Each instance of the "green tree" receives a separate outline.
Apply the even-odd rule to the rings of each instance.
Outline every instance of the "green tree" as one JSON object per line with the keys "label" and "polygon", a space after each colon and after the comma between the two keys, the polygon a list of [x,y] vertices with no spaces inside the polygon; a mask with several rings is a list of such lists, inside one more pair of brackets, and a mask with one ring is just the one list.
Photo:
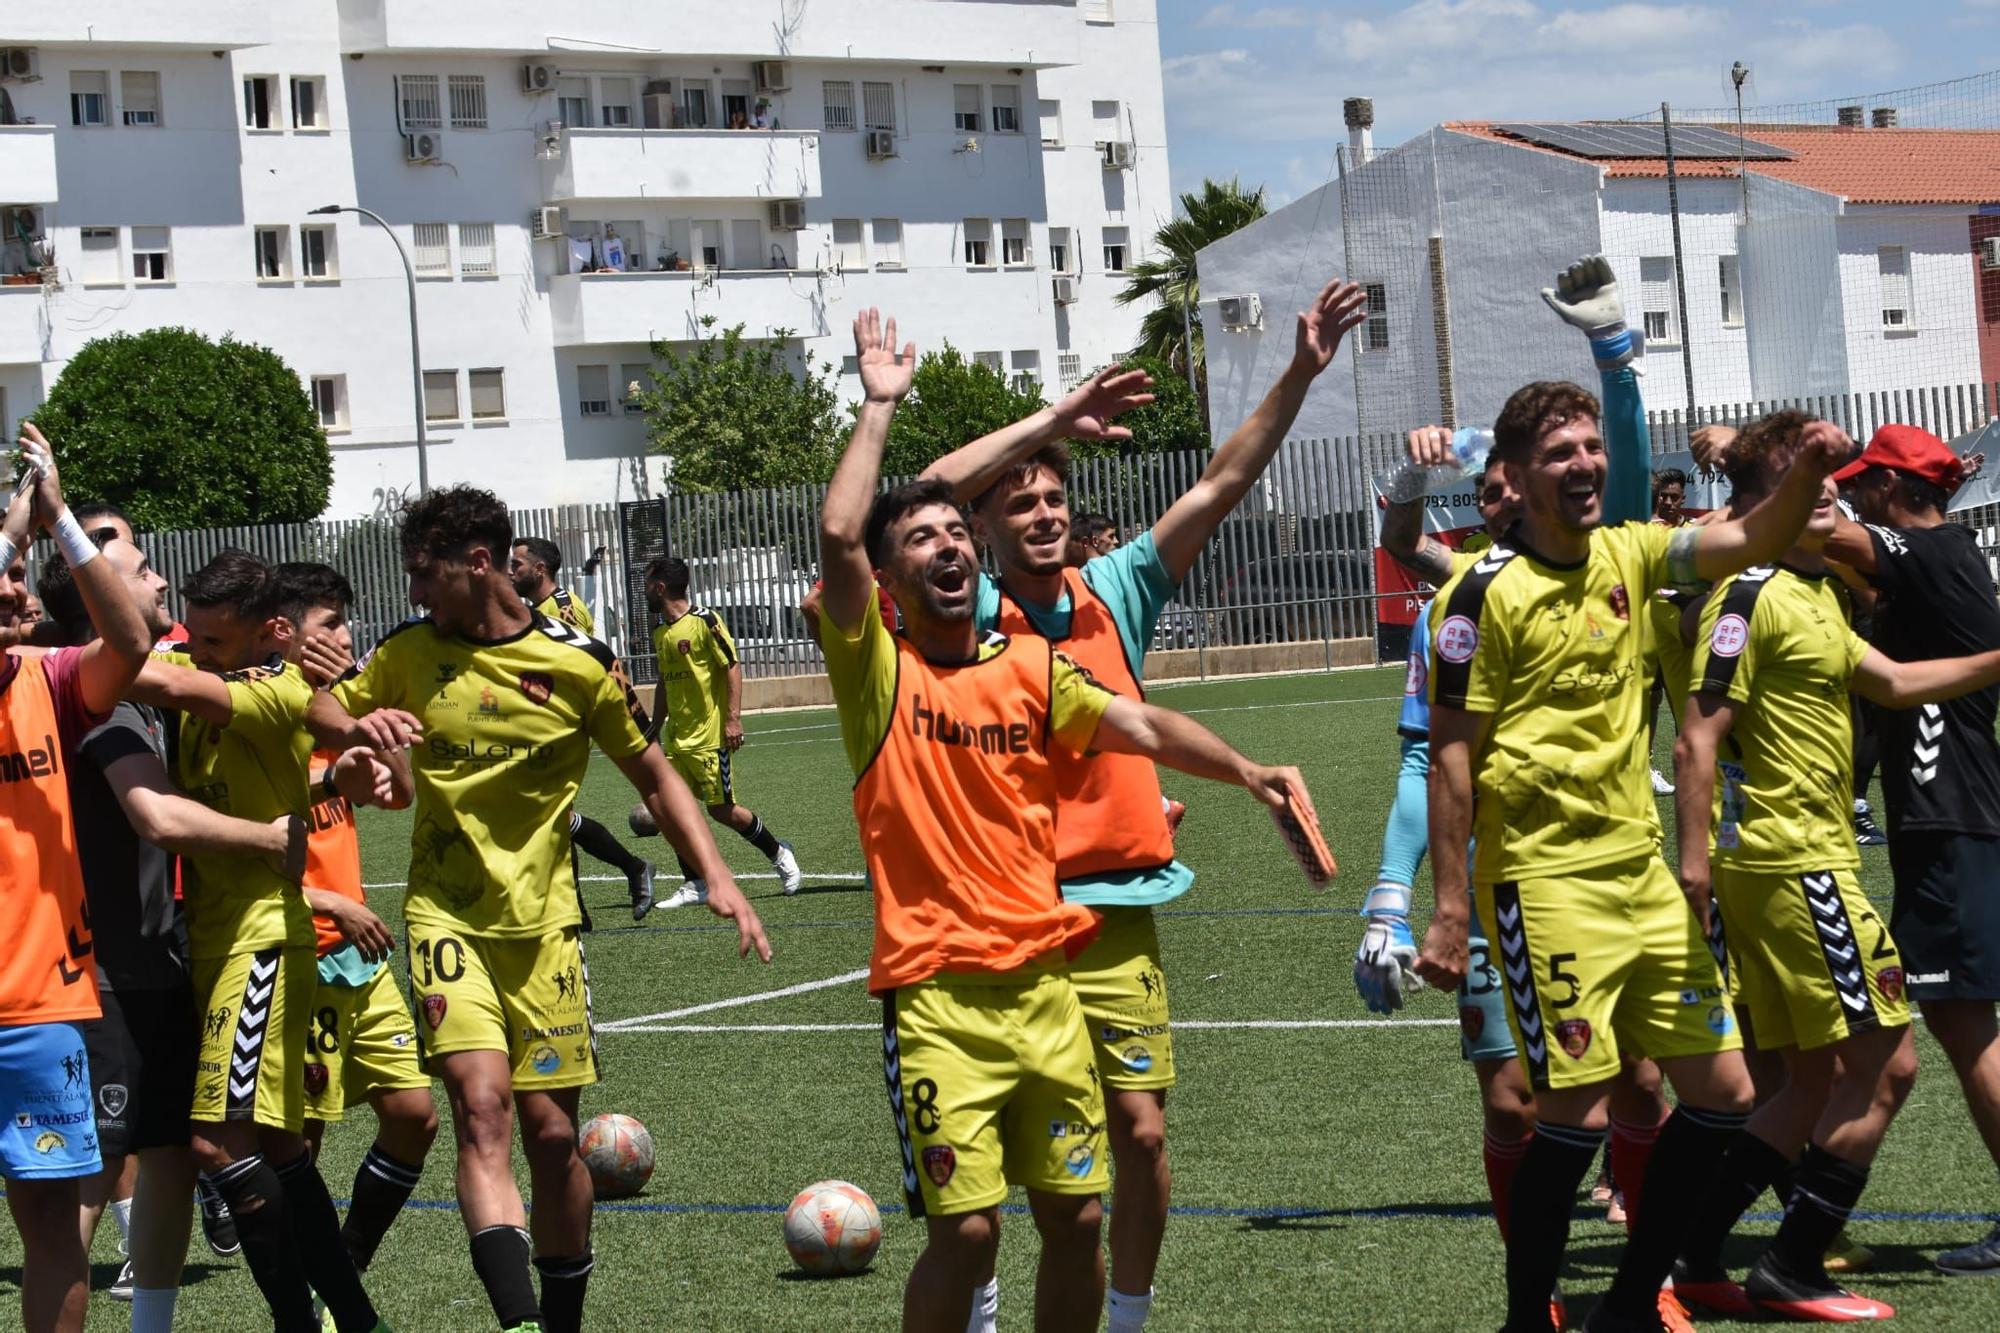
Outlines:
{"label": "green tree", "polygon": [[1040,410],[1045,404],[1038,389],[1016,387],[990,366],[968,361],[948,340],[941,350],[924,354],[915,370],[912,391],[892,419],[881,468],[884,476],[914,476],[939,458],[970,441]]}
{"label": "green tree", "polygon": [[1143,369],[1152,376],[1155,401],[1123,414],[1117,422],[1131,430],[1133,439],[1120,445],[1078,442],[1071,447],[1078,456],[1111,453],[1162,453],[1190,449],[1206,450],[1210,445],[1209,431],[1201,403],[1182,371],[1178,371],[1162,359],[1146,356],[1128,357],[1121,363],[1129,369]]}
{"label": "green tree", "polygon": [[828,481],[844,441],[838,396],[828,380],[831,365],[796,364],[787,346],[792,332],[776,329],[769,339],[745,338],[741,324],[715,334],[712,317],[704,320],[705,336],[691,346],[656,341],[650,386],[642,386],[638,399],[647,419],[649,449],[672,459],[670,485],[689,491],[726,491]]}
{"label": "green tree", "polygon": [[72,359],[33,419],[58,450],[65,487],[73,496],[117,503],[142,529],[164,530],[313,520],[327,507],[333,465],[325,434],[297,374],[271,349],[223,337],[218,343],[185,328],[159,328],[136,334],[118,334],[90,341]]}
{"label": "green tree", "polygon": [[1120,304],[1153,303],[1144,316],[1134,355],[1160,359],[1185,377],[1190,355],[1198,378],[1206,379],[1196,255],[1201,249],[1266,215],[1263,186],[1246,192],[1234,177],[1225,182],[1205,178],[1200,191],[1180,195],[1180,214],[1154,232],[1151,257],[1131,267],[1116,298]]}

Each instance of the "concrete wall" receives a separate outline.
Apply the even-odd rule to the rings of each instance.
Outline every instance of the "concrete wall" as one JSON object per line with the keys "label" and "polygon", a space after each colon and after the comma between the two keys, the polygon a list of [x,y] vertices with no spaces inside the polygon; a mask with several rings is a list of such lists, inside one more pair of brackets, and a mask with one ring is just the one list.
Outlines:
{"label": "concrete wall", "polygon": [[[1675,338],[1668,344],[1647,343],[1645,389],[1649,402],[1664,409],[1679,406],[1687,401],[1682,341],[1693,361],[1697,403],[1741,402],[1752,398],[1747,327],[1740,301],[1731,324],[1723,320],[1721,257],[1737,255],[1740,190],[1736,180],[1692,178],[1678,182],[1682,255],[1687,307],[1684,331],[1677,302],[1670,307]],[[1666,182],[1657,179],[1607,180],[1603,194],[1604,253],[1612,262],[1625,296],[1629,323],[1642,327],[1641,258],[1669,258],[1675,254],[1672,219]]]}

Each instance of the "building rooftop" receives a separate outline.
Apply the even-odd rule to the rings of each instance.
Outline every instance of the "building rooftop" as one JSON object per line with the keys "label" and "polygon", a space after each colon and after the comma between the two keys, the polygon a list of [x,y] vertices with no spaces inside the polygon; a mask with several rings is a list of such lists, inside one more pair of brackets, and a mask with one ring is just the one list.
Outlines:
{"label": "building rooftop", "polygon": [[[1747,171],[1843,197],[1853,203],[1899,205],[2000,203],[2000,130],[1971,130],[1746,124],[1743,132],[1751,141],[1792,154],[1788,159],[1750,159]],[[1612,178],[1664,178],[1667,166],[1663,156],[1591,156],[1525,140],[1520,123],[1446,121],[1444,129],[1598,165]],[[1676,173],[1685,178],[1736,177],[1739,167],[1734,159],[1677,158]],[[1551,123],[1548,128],[1588,131],[1607,122]],[[1718,126],[1693,127],[1712,135]]]}

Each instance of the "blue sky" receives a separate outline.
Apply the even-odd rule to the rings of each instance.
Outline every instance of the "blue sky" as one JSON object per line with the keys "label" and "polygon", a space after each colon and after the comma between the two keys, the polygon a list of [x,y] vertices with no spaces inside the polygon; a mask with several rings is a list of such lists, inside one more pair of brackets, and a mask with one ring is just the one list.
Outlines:
{"label": "blue sky", "polygon": [[1933,82],[2000,67],[2000,0],[1758,0],[1724,4],[1589,3],[1584,0],[1363,0],[1291,3],[1278,0],[1158,0],[1173,179],[1177,192],[1197,186],[1203,177],[1238,175],[1248,185],[1265,184],[1275,206],[1329,179],[1335,145],[1345,140],[1341,99],[1366,94],[1377,101],[1377,145],[1391,145],[1445,119],[1612,117],[1640,113],[1665,100],[1680,106],[1718,107],[1731,101],[1728,68],[1739,59],[1753,68],[1745,101],[1769,104],[1817,100]]}

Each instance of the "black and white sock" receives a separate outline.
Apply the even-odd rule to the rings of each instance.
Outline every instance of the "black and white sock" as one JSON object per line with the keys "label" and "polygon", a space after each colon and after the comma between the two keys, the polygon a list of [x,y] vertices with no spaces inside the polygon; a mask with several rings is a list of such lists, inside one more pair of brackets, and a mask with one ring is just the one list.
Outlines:
{"label": "black and white sock", "polygon": [[302,1152],[295,1160],[276,1169],[286,1198],[286,1217],[296,1241],[307,1279],[334,1318],[340,1333],[371,1333],[379,1321],[342,1239],[340,1219],[310,1152]]}
{"label": "black and white sock", "polygon": [[489,1297],[500,1327],[504,1330],[528,1323],[539,1323],[542,1317],[530,1273],[531,1241],[527,1231],[511,1226],[496,1226],[483,1229],[470,1238],[474,1269]]}
{"label": "black and white sock", "polygon": [[1829,1285],[1823,1264],[1824,1254],[1848,1219],[1867,1183],[1869,1168],[1840,1159],[1816,1144],[1809,1145],[1799,1164],[1796,1185],[1770,1252],[1772,1260],[1791,1277],[1810,1283]]}
{"label": "black and white sock", "polygon": [[1643,1191],[1644,1202],[1603,1305],[1608,1311],[1638,1320],[1657,1319],[1658,1294],[1670,1271],[1715,1175],[1716,1166],[1749,1118],[1745,1114],[1708,1110],[1682,1102],[1662,1126],[1647,1167]]}
{"label": "black and white sock", "polygon": [[1527,1333],[1548,1328],[1550,1293],[1559,1274],[1568,1239],[1577,1190],[1604,1144],[1605,1130],[1542,1122],[1529,1142],[1512,1185],[1506,1245],[1507,1257],[1508,1333]]}
{"label": "black and white sock", "polygon": [[412,1166],[394,1159],[377,1143],[371,1147],[357,1171],[350,1207],[340,1233],[357,1272],[366,1272],[387,1230],[397,1218],[420,1180],[422,1166]]}
{"label": "black and white sock", "polygon": [[236,1160],[207,1178],[230,1208],[246,1264],[270,1308],[274,1327],[282,1332],[315,1330],[318,1325],[299,1247],[286,1216],[286,1203],[282,1181],[259,1153]]}
{"label": "black and white sock", "polygon": [[753,813],[752,822],[748,829],[740,831],[740,836],[768,859],[776,858],[780,849],[778,839],[765,826],[759,817]]}

